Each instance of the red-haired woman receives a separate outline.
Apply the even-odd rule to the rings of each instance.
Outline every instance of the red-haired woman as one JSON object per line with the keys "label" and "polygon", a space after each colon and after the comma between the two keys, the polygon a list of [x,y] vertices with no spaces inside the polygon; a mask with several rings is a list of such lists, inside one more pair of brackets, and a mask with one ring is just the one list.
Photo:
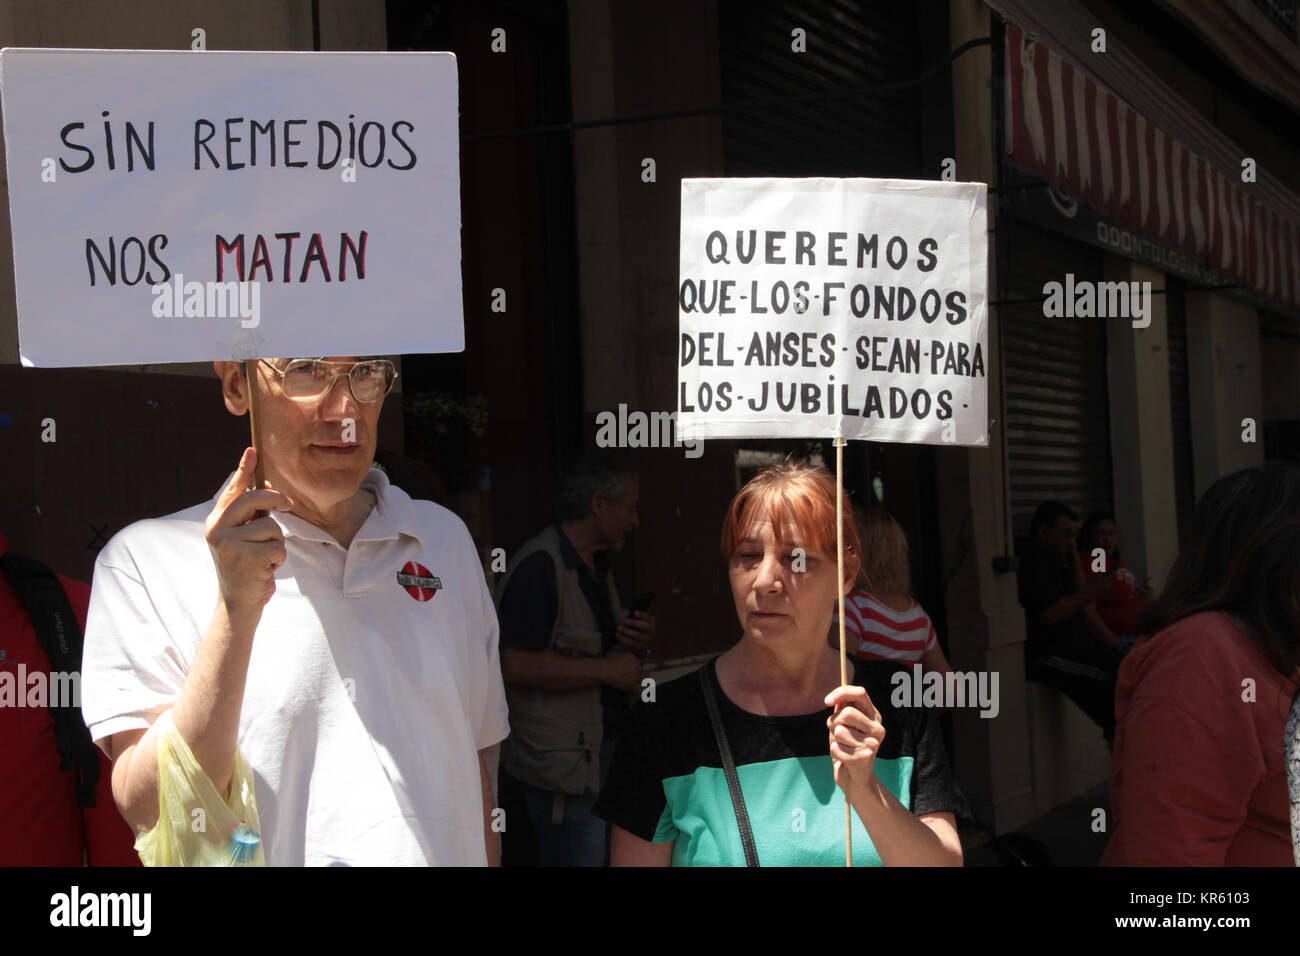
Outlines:
{"label": "red-haired woman", "polygon": [[[954,817],[965,806],[951,775],[933,713],[891,706],[890,663],[855,660],[851,686],[840,687],[838,652],[827,646],[826,637],[837,592],[835,481],[825,470],[786,465],[765,469],[738,492],[723,523],[722,545],[742,634],[737,644],[697,672],[658,687],[655,701],[636,708],[594,812],[613,823],[612,865],[844,865],[844,808],[835,786],[843,790],[852,805],[854,865],[962,865],[962,855]],[[859,546],[850,516],[844,524],[846,590],[857,575]]]}
{"label": "red-haired woman", "polygon": [[1300,617],[1300,465],[1272,462],[1224,477],[1209,488],[1199,503],[1192,540],[1179,556],[1161,596],[1145,609],[1137,624],[1143,637],[1121,664],[1116,697],[1117,730],[1110,793],[1116,823],[1102,864],[1202,866],[1289,865],[1300,861]]}

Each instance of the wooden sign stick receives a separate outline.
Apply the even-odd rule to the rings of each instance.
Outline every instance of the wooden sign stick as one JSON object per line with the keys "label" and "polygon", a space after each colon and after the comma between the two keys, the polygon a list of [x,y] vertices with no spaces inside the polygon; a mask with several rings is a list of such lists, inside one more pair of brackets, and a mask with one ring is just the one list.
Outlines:
{"label": "wooden sign stick", "polygon": [[[843,505],[843,449],[846,442],[843,437],[833,439],[836,450],[837,520],[836,525],[837,541],[838,592],[839,596],[838,613],[841,687],[848,684],[847,654],[846,647],[846,620],[844,580]],[[852,867],[851,806],[846,788],[845,797],[846,867]]]}
{"label": "wooden sign stick", "polygon": [[263,451],[259,438],[258,399],[258,391],[255,378],[258,362],[257,358],[244,360],[245,380],[249,390],[249,415],[251,439],[252,445],[257,454],[252,490],[257,490],[262,488],[264,484],[264,470]]}

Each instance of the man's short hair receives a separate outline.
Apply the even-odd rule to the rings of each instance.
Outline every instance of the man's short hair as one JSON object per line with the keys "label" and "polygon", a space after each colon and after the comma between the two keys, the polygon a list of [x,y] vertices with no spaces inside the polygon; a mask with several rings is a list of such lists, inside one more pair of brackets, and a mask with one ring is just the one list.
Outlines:
{"label": "man's short hair", "polygon": [[590,515],[592,496],[598,492],[605,498],[614,503],[621,503],[627,491],[627,478],[636,479],[637,474],[625,456],[611,452],[593,452],[584,455],[573,462],[565,472],[558,498],[559,520],[564,521],[578,521]]}
{"label": "man's short hair", "polygon": [[1060,501],[1048,500],[1039,505],[1034,514],[1031,524],[1031,529],[1036,532],[1040,525],[1055,526],[1061,516],[1066,516],[1073,521],[1078,521],[1078,515],[1069,507]]}

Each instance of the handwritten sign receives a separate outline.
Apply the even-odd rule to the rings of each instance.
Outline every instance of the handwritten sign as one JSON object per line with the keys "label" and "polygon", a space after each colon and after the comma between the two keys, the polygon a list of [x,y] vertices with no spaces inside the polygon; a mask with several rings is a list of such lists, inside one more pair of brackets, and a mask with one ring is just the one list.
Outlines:
{"label": "handwritten sign", "polygon": [[678,426],[684,438],[837,437],[906,442],[987,446],[987,269],[986,190],[985,184],[867,179],[702,179],[682,181]]}
{"label": "handwritten sign", "polygon": [[0,71],[22,363],[53,367],[199,361],[264,356],[337,355],[458,351],[464,348],[461,292],[456,58],[448,53],[272,53],[5,49],[0,52]]}

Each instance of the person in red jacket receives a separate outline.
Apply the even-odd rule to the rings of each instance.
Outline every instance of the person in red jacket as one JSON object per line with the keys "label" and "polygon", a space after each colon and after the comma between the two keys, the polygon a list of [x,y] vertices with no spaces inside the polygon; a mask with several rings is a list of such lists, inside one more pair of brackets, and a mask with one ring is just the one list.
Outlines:
{"label": "person in red jacket", "polygon": [[[111,763],[99,752],[100,775],[95,790],[95,806],[84,810],[78,805],[76,772],[60,770],[61,758],[57,748],[54,722],[49,710],[30,693],[27,677],[40,673],[49,676],[52,667],[26,609],[6,577],[0,573],[0,675],[10,692],[0,697],[0,742],[0,851],[0,866],[140,866],[132,833],[118,811],[111,792]],[[90,593],[89,585],[58,576],[80,626],[84,629]],[[7,540],[0,533],[0,559],[7,553]]]}
{"label": "person in red jacket", "polygon": [[1086,584],[1099,577],[1109,580],[1109,588],[1096,600],[1095,607],[1098,616],[1119,639],[1119,651],[1126,654],[1136,638],[1138,619],[1150,595],[1149,581],[1138,583],[1136,577],[1126,566],[1119,549],[1119,532],[1115,517],[1106,513],[1093,513],[1088,516],[1081,527],[1078,539],[1081,565]]}
{"label": "person in red jacket", "polygon": [[1300,464],[1272,462],[1225,477],[1211,486],[1199,503],[1192,540],[1179,556],[1162,594],[1138,619],[1142,637],[1121,665],[1116,697],[1117,731],[1110,787],[1115,826],[1102,865],[1199,866],[1292,865],[1300,855],[1300,781],[1288,780],[1287,759],[1300,760],[1300,740],[1287,739],[1287,722],[1300,686]]}

